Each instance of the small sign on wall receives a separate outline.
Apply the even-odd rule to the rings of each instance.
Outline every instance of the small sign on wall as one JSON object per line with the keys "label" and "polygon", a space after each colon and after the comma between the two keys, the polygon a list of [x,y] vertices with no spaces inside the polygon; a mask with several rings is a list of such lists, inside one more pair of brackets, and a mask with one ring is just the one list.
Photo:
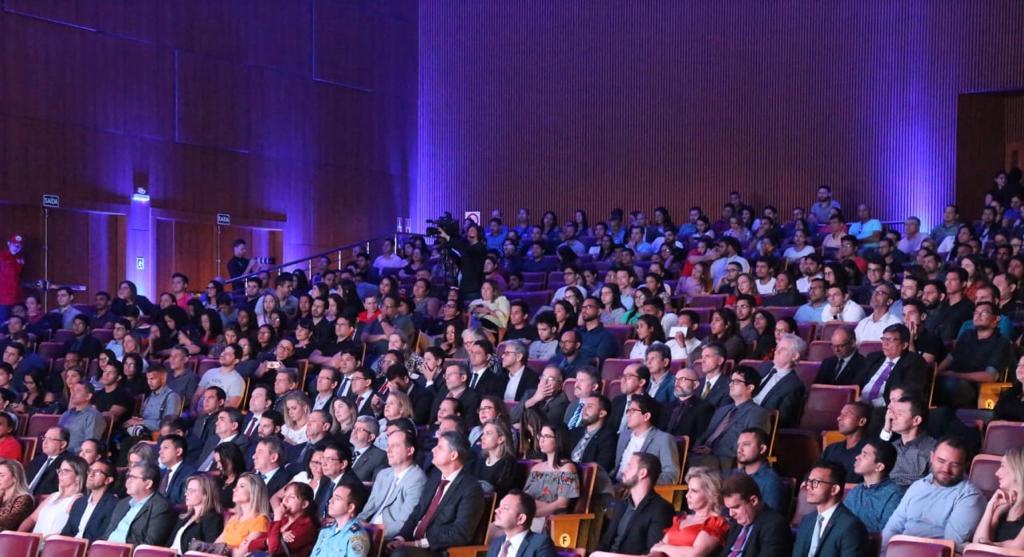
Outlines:
{"label": "small sign on wall", "polygon": [[136,269],[141,271],[146,269],[145,268],[145,264],[144,257],[136,257]]}
{"label": "small sign on wall", "polygon": [[60,208],[60,198],[58,195],[50,194],[42,194],[42,203],[43,207],[48,208]]}
{"label": "small sign on wall", "polygon": [[217,224],[223,226],[229,226],[231,223],[231,218],[230,214],[224,213],[217,213]]}
{"label": "small sign on wall", "polygon": [[480,211],[466,211],[465,213],[464,220],[470,220],[479,226],[481,223],[481,215]]}

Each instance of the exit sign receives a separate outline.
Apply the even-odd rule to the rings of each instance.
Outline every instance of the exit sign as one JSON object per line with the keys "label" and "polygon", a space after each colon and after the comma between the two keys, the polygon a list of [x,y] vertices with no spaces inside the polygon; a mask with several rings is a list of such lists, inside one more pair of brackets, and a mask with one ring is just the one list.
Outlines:
{"label": "exit sign", "polygon": [[43,207],[48,208],[60,208],[60,198],[58,195],[50,194],[43,194],[42,197],[42,203]]}
{"label": "exit sign", "polygon": [[224,213],[217,213],[217,225],[228,226],[231,224],[231,218],[230,214]]}

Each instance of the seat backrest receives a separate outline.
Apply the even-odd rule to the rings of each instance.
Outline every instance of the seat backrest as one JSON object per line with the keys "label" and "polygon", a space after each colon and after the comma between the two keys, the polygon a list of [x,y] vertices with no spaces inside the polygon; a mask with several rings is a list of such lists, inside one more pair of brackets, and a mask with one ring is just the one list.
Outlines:
{"label": "seat backrest", "polygon": [[604,361],[601,368],[602,374],[602,380],[607,381],[621,379],[625,367],[633,363],[637,363],[636,361],[622,358],[609,358]]}
{"label": "seat backrest", "polygon": [[998,489],[998,481],[995,474],[1001,463],[1001,457],[996,455],[980,454],[973,458],[970,468],[969,475],[970,481],[985,495],[986,499],[990,498],[994,492]]}
{"label": "seat backrest", "polygon": [[795,507],[794,500],[796,492],[798,487],[798,483],[796,479],[789,477],[779,477],[783,488],[783,503],[785,508],[778,510],[787,520],[792,516]]}
{"label": "seat backrest", "polygon": [[54,414],[45,414],[35,413],[29,419],[29,423],[26,432],[26,436],[41,438],[47,430],[58,425],[60,415]]}
{"label": "seat backrest", "polygon": [[808,347],[806,358],[812,361],[822,361],[825,359],[834,355],[830,339],[828,340],[814,340]]}
{"label": "seat backrest", "polygon": [[796,372],[801,381],[804,385],[806,390],[809,391],[812,387],[817,376],[821,363],[820,361],[809,361],[800,361],[797,363]]}
{"label": "seat backrest", "polygon": [[384,531],[381,526],[372,524],[366,524],[364,526],[370,538],[370,547],[368,553],[367,552],[368,557],[378,557],[383,554]]}
{"label": "seat backrest", "polygon": [[859,390],[858,386],[832,385],[813,384],[811,388],[805,404],[804,412],[800,424],[800,428],[815,431],[830,430],[836,428],[836,419],[844,404],[856,400]]}
{"label": "seat backrest", "polygon": [[896,535],[891,538],[886,548],[886,557],[955,557],[955,546],[953,541],[902,535]]}
{"label": "seat backrest", "polygon": [[698,295],[691,298],[689,305],[692,307],[703,307],[722,308],[727,297],[726,295]]}
{"label": "seat backrest", "polygon": [[40,342],[37,347],[37,354],[42,358],[48,361],[52,361],[63,356],[63,343],[54,341]]}
{"label": "seat backrest", "polygon": [[966,546],[962,555],[964,557],[1024,557],[1024,550],[1013,549],[985,544],[975,544],[973,543]]}
{"label": "seat backrest", "polygon": [[205,358],[200,360],[197,366],[197,375],[200,379],[207,371],[219,367],[219,362],[217,359],[209,358]]}
{"label": "seat backrest", "polygon": [[684,435],[676,438],[679,451],[679,474],[676,483],[678,484],[682,484],[685,476],[684,472],[686,468],[688,457],[688,453],[690,444],[690,440],[689,436]]}
{"label": "seat backrest", "polygon": [[861,341],[858,346],[858,352],[863,356],[867,356],[873,353],[881,351],[882,345],[880,341]]}
{"label": "seat backrest", "polygon": [[576,501],[575,507],[573,512],[581,514],[590,512],[594,489],[596,483],[597,471],[597,463],[579,463],[578,468],[580,483],[580,494]]}
{"label": "seat backrest", "polygon": [[575,394],[575,390],[576,378],[568,378],[563,383],[563,391],[566,395],[570,402],[574,402],[576,399]]}
{"label": "seat backrest", "polygon": [[26,469],[34,457],[39,440],[37,437],[18,437],[18,440],[21,445],[23,454],[21,462]]}
{"label": "seat backrest", "polygon": [[830,321],[826,323],[821,323],[817,329],[818,331],[818,338],[822,340],[830,340],[834,331],[839,328],[844,327],[849,327],[852,331],[858,323],[854,322]]}
{"label": "seat backrest", "polygon": [[176,557],[177,553],[174,549],[152,545],[141,544],[135,547],[133,554],[133,557]]}
{"label": "seat backrest", "polygon": [[53,335],[53,341],[59,343],[63,344],[68,342],[74,339],[75,335],[73,331],[68,329],[60,329],[55,331]]}
{"label": "seat backrest", "polygon": [[8,531],[0,532],[0,555],[7,557],[36,557],[42,539],[42,535],[38,534]]}
{"label": "seat backrest", "polygon": [[817,512],[816,506],[807,502],[806,495],[806,491],[798,488],[796,494],[793,515],[790,524],[791,528],[797,528],[803,518],[809,514]]}
{"label": "seat backrest", "polygon": [[621,394],[621,379],[615,379],[617,380],[607,381],[603,383],[604,387],[604,393],[606,397],[610,400],[614,400],[614,398]]}
{"label": "seat backrest", "polygon": [[993,420],[988,424],[982,445],[981,451],[986,454],[999,455],[1005,454],[1006,450],[1010,448],[1024,446],[1024,423],[1001,420]]}
{"label": "seat backrest", "polygon": [[84,539],[58,535],[51,535],[47,539],[42,551],[39,557],[85,557],[88,546],[88,541]]}

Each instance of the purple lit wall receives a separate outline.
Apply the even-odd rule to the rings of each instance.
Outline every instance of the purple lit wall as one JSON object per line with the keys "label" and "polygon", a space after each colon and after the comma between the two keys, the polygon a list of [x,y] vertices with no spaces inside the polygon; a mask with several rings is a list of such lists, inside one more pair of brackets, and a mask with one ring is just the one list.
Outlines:
{"label": "purple lit wall", "polygon": [[419,4],[419,96],[417,186],[411,198],[416,225],[445,209],[486,211],[498,207],[511,217],[517,207],[556,209],[564,220],[578,206],[603,216],[613,207],[650,209],[664,203],[679,218],[690,204],[699,204],[716,214],[728,191],[736,189],[757,206],[771,201],[784,210],[809,203],[815,185],[829,182],[846,208],[864,200],[885,220],[916,214],[929,226],[954,196],[957,100],[960,93],[1024,88],[1024,42],[1020,41],[1024,3],[1015,0],[954,2],[924,0],[843,2],[736,0],[732,1],[524,0],[489,2],[438,0]]}

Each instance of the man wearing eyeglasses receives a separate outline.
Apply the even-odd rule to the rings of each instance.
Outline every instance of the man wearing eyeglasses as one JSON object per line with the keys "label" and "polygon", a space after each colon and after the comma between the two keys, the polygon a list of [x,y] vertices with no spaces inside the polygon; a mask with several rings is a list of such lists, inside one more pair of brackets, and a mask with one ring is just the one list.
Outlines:
{"label": "man wearing eyeglasses", "polygon": [[110,488],[114,481],[115,468],[111,462],[105,459],[101,459],[90,465],[85,485],[88,491],[87,496],[76,499],[69,512],[69,516],[61,535],[87,539],[91,542],[99,538],[107,528],[109,520],[118,502]]}
{"label": "man wearing eyeglasses", "polygon": [[945,404],[957,408],[965,408],[974,407],[978,398],[978,383],[997,381],[1002,373],[1010,364],[1012,356],[1012,347],[1009,341],[997,332],[998,311],[994,303],[986,301],[976,304],[973,315],[974,330],[965,332],[957,341],[954,349],[937,367],[936,390],[935,394],[939,404]]}
{"label": "man wearing eyeglasses", "polygon": [[752,401],[753,393],[762,380],[756,369],[747,366],[739,366],[730,376],[728,384],[729,393],[732,403],[719,407],[713,416],[704,434],[698,438],[692,451],[691,466],[706,466],[726,473],[735,466],[736,447],[741,432],[751,427],[759,427],[766,431],[770,430],[769,413]]}
{"label": "man wearing eyeglasses", "polygon": [[928,379],[924,360],[915,353],[909,350],[910,331],[904,324],[895,324],[887,327],[881,336],[882,350],[869,355],[859,382],[862,400],[879,409],[884,409],[888,403],[890,392],[894,387],[908,385],[920,388],[927,384]]}
{"label": "man wearing eyeglasses", "polygon": [[861,341],[880,341],[884,329],[893,324],[902,323],[902,318],[892,314],[889,310],[897,295],[894,287],[887,283],[882,283],[873,287],[870,297],[870,306],[873,312],[859,321],[855,330],[856,337]]}
{"label": "man wearing eyeglasses", "polygon": [[35,457],[26,470],[26,477],[29,483],[29,490],[34,495],[46,495],[57,491],[58,487],[57,472],[67,453],[70,439],[70,433],[62,427],[52,427],[43,435],[41,453]]}
{"label": "man wearing eyeglasses", "polygon": [[846,327],[839,327],[833,331],[830,341],[834,355],[823,360],[815,380],[815,384],[840,385],[857,385],[866,362],[864,356],[859,353],[856,346],[857,338],[853,330]]}
{"label": "man wearing eyeglasses", "polygon": [[854,514],[841,504],[843,495],[845,471],[838,464],[827,462],[818,462],[812,469],[801,485],[806,497],[807,503],[815,506],[815,511],[804,516],[800,523],[792,555],[822,557],[845,556],[867,556],[870,552],[870,542],[864,525]]}
{"label": "man wearing eyeglasses", "polygon": [[706,430],[713,414],[715,409],[710,403],[698,396],[698,389],[701,381],[698,373],[691,368],[685,367],[676,372],[674,378],[674,395],[675,399],[667,410],[662,413],[661,429],[674,436],[686,435],[693,440]]}
{"label": "man wearing eyeglasses", "polygon": [[159,468],[151,464],[138,464],[129,468],[125,482],[125,487],[128,497],[117,504],[110,517],[106,532],[101,538],[108,541],[137,545],[142,544],[165,546],[169,543],[176,516],[170,504],[156,492],[160,478]]}

